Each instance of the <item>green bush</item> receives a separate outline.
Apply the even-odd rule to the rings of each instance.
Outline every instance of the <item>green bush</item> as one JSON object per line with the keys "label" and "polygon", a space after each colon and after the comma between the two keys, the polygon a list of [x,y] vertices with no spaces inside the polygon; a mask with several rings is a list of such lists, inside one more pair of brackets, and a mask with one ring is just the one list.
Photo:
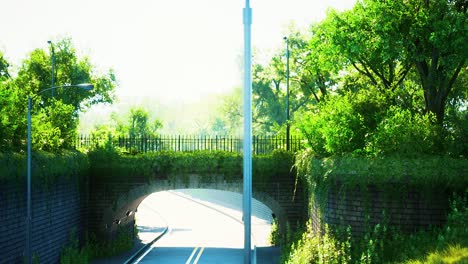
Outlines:
{"label": "green bush", "polygon": [[79,242],[76,236],[76,229],[71,232],[69,243],[63,249],[60,258],[60,263],[63,264],[85,264],[89,263],[89,254],[85,248],[80,249],[79,244]]}
{"label": "green bush", "polygon": [[[308,191],[311,196],[310,201],[315,201],[319,203],[326,200],[330,188],[338,182],[344,189],[356,186],[374,186],[386,192],[385,194],[402,196],[405,190],[416,189],[432,194],[435,188],[440,192],[456,191],[460,196],[455,195],[451,203],[451,210],[445,226],[430,229],[410,234],[401,232],[397,227],[389,226],[384,222],[376,225],[366,227],[367,232],[362,236],[350,236],[350,229],[345,226],[331,230],[326,230],[324,234],[316,234],[310,227],[304,231],[302,238],[290,241],[284,254],[284,263],[437,263],[441,259],[453,259],[459,261],[453,263],[462,263],[467,260],[468,242],[468,228],[465,223],[468,216],[467,189],[468,181],[466,177],[468,161],[447,156],[422,156],[409,158],[405,156],[365,157],[354,155],[347,155],[318,159],[313,151],[307,150],[296,156],[295,166],[299,176],[306,180],[308,184]],[[314,205],[320,207],[320,203]]]}
{"label": "green bush", "polygon": [[357,150],[361,150],[365,147],[366,139],[370,131],[373,131],[380,121],[383,112],[386,108],[386,104],[383,98],[379,97],[378,94],[370,91],[362,91],[358,93],[348,93],[344,95],[340,95],[330,96],[312,109],[301,116],[297,118],[297,126],[307,139],[309,145],[318,156],[327,156],[353,152]]}
{"label": "green bush", "polygon": [[385,224],[376,226],[362,238],[358,239],[352,237],[349,228],[343,231],[326,229],[323,233],[316,233],[311,226],[310,222],[300,237],[289,242],[283,253],[281,263],[293,264],[332,263],[402,263],[410,264],[423,263],[468,263],[468,228],[465,223],[468,216],[468,207],[466,203],[467,191],[461,196],[453,196],[457,198],[452,203],[452,209],[448,216],[449,220],[445,226],[413,234],[405,234],[398,230],[389,229]]}
{"label": "green bush", "polygon": [[414,187],[431,189],[436,186],[440,190],[463,190],[468,184],[468,178],[466,177],[468,165],[468,160],[464,159],[457,159],[447,156],[423,156],[410,158],[398,156],[380,157],[367,157],[349,155],[337,157],[333,157],[320,159],[314,158],[313,153],[305,151],[301,155],[297,156],[295,165],[300,177],[302,177],[308,182],[311,187],[324,189],[328,189],[329,186],[338,182],[342,185],[347,187],[374,185],[378,187],[386,187],[397,184],[399,188],[403,189],[410,186]]}
{"label": "green bush", "polygon": [[318,155],[325,156],[332,154],[338,154],[352,151],[356,149],[361,148],[364,144],[364,120],[361,114],[354,111],[353,105],[348,102],[348,97],[334,97],[325,103],[320,105],[314,112],[310,112],[304,115],[298,126],[308,140],[308,143]]}
{"label": "green bush", "polygon": [[[89,161],[86,155],[76,151],[63,150],[59,153],[52,153],[41,151],[32,152],[32,176],[35,184],[42,184],[51,185],[59,179],[64,178],[68,180],[77,179],[85,175],[89,166]],[[13,153],[15,152],[3,153],[0,152],[0,181],[10,182],[14,182],[18,183],[22,181],[26,180],[27,168],[27,157],[22,153]]]}
{"label": "green bush", "polygon": [[282,258],[282,263],[293,264],[306,264],[310,263],[331,264],[351,263],[351,253],[350,255],[351,246],[350,237],[343,241],[339,241],[331,234],[327,228],[323,235],[318,235],[314,233],[311,223],[308,221],[307,229],[298,240],[293,242],[284,252]]}
{"label": "green bush", "polygon": [[446,124],[445,125],[447,132],[445,136],[447,144],[447,153],[455,157],[468,157],[468,109],[461,111],[449,111]]}
{"label": "green bush", "polygon": [[[202,176],[222,175],[229,180],[238,180],[242,178],[242,155],[238,153],[214,151],[175,152],[169,151],[151,152],[133,155],[118,153],[117,151],[100,148],[88,153],[92,165],[91,169],[93,177],[105,177],[110,176],[114,178],[124,177],[145,176],[149,179],[162,178],[166,179],[174,175],[198,174]],[[252,170],[254,183],[266,183],[270,177],[290,177],[292,174],[291,169],[293,164],[294,158],[293,154],[283,151],[275,151],[271,154],[255,155],[253,158]]]}
{"label": "green bush", "polygon": [[467,156],[467,126],[466,116],[468,111],[452,111],[443,125],[438,124],[435,116],[414,111],[398,106],[392,105],[378,93],[370,89],[342,95],[336,95],[328,97],[309,111],[298,116],[295,124],[307,140],[316,157],[325,157],[343,155],[352,153],[367,156],[382,156],[397,155],[411,157],[422,155],[449,155],[453,157]]}
{"label": "green bush", "polygon": [[401,155],[410,156],[416,156],[422,154],[433,154],[440,153],[441,139],[439,128],[435,123],[436,119],[430,115],[426,115],[414,114],[407,110],[392,106],[388,110],[382,121],[377,126],[367,141],[366,151],[370,154],[380,156],[397,153]]}
{"label": "green bush", "polygon": [[[116,237],[114,239],[107,241],[98,241],[94,235],[87,235],[84,245],[80,247],[74,231],[72,231],[69,243],[63,248],[60,259],[60,264],[87,264],[90,260],[114,256],[132,249],[137,232],[132,233],[129,229],[119,228],[116,233]],[[136,226],[133,231],[137,230]]]}

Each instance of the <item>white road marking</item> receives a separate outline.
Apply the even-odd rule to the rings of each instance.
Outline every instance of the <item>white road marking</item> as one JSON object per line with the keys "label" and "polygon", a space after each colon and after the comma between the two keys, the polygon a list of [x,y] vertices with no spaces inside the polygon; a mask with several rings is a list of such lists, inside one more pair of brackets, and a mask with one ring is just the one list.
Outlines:
{"label": "white road marking", "polygon": [[192,253],[186,263],[186,264],[190,264],[192,260],[192,259],[195,255],[198,250],[198,247],[196,247],[192,252]]}
{"label": "white road marking", "polygon": [[204,247],[202,248],[201,249],[198,254],[197,257],[193,263],[193,264],[197,264],[201,256],[202,255],[205,248]]}

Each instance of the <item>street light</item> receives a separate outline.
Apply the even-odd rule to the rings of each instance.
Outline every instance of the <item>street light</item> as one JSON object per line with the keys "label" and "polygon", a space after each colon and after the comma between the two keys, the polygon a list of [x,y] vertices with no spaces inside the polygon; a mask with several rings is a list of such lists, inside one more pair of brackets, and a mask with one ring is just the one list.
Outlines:
{"label": "street light", "polygon": [[[27,263],[31,264],[31,219],[31,182],[31,111],[32,107],[31,98],[29,94],[28,97],[27,122],[27,207],[26,240],[26,251]],[[83,83],[85,84],[71,85],[53,86],[49,88],[42,90],[38,94],[51,90],[59,88],[79,88],[88,91],[93,89],[94,87],[93,85],[88,83]]]}
{"label": "street light", "polygon": [[290,125],[289,120],[290,116],[289,97],[289,79],[290,75],[289,64],[289,59],[290,55],[289,50],[289,41],[286,35],[283,39],[285,40],[286,46],[286,150],[289,151],[290,149]]}
{"label": "street light", "polygon": [[246,0],[243,12],[244,38],[244,110],[244,127],[243,150],[243,209],[244,231],[244,264],[250,264],[252,259],[251,256],[251,211],[252,189],[252,121],[251,101],[252,96],[251,63],[251,34],[252,14],[252,10],[250,7],[250,1]]}

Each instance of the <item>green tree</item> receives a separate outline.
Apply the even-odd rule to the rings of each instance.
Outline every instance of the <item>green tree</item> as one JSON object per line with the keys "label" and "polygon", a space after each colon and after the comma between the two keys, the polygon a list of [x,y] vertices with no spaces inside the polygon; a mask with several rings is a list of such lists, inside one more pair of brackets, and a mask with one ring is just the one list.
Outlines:
{"label": "green tree", "polygon": [[456,87],[454,84],[461,71],[465,70],[468,45],[466,19],[466,1],[436,0],[389,1],[365,0],[358,2],[353,9],[341,13],[331,12],[323,23],[328,32],[327,36],[331,44],[337,47],[353,68],[364,76],[374,85],[378,87],[393,100],[396,98],[393,93],[397,88],[405,88],[404,81],[413,67],[419,78],[420,88],[423,92],[425,111],[435,114],[439,123],[443,122],[446,104],[453,96],[453,89],[466,89],[466,87]]}
{"label": "green tree", "polygon": [[272,128],[276,125],[282,125],[286,119],[286,106],[285,102],[286,98],[286,93],[284,85],[285,80],[284,73],[285,68],[280,56],[275,56],[266,67],[259,64],[254,64],[252,70],[253,76],[252,80],[253,106],[253,114],[252,118],[255,125],[260,126],[263,131],[267,133],[275,132]]}
{"label": "green tree", "polygon": [[149,129],[149,133],[152,135],[155,135],[159,132],[157,131],[163,128],[163,124],[161,120],[156,118],[150,123]]}
{"label": "green tree", "polygon": [[17,91],[11,89],[11,84],[12,86],[10,79],[5,81],[0,81],[0,149],[10,149],[14,147],[12,146],[17,146],[21,145],[21,139],[23,139],[24,131],[21,131],[20,123],[25,121],[25,107],[19,108],[20,102],[19,97]]}
{"label": "green tree", "polygon": [[223,96],[219,98],[220,103],[217,107],[216,115],[212,118],[210,122],[211,130],[214,134],[219,135],[240,135],[242,131],[243,117],[243,90],[239,87],[235,87],[232,92]]}
{"label": "green tree", "polygon": [[[325,32],[320,23],[311,26],[310,30],[307,34],[291,27],[285,45],[289,50],[289,106],[290,120],[294,120],[294,113],[308,105],[315,104],[325,99],[330,92],[335,88],[340,78],[338,73],[344,66],[344,60],[336,49],[325,40],[324,36]],[[286,124],[287,76],[287,70],[286,49],[284,48],[274,54],[266,65],[258,64],[253,64],[253,100],[254,110],[253,121],[264,131],[268,133],[277,133],[279,129]]]}
{"label": "green tree", "polygon": [[[399,13],[401,9],[402,1],[382,1],[367,0],[358,2],[353,9],[340,13],[334,11],[330,12],[322,26],[325,31],[324,36],[329,44],[333,46],[347,60],[347,64],[351,66],[354,70],[367,77],[371,84],[379,88],[384,94],[394,90],[401,85],[412,66],[410,62],[403,56],[404,44],[398,40],[403,38],[403,28],[407,26],[405,21],[399,19]],[[387,5],[388,9],[385,10],[380,6]]]}
{"label": "green tree", "polygon": [[405,19],[410,21],[412,26],[406,31],[408,37],[404,39],[408,42],[407,49],[408,55],[415,65],[421,81],[421,85],[424,92],[424,99],[427,111],[435,114],[439,123],[443,121],[445,114],[446,103],[457,93],[454,89],[462,89],[466,90],[466,86],[458,86],[454,85],[461,71],[466,71],[468,50],[467,2],[458,0],[426,0],[418,2],[412,2],[406,7],[413,12],[405,12]]}
{"label": "green tree", "polygon": [[[95,88],[91,91],[83,91],[79,89],[56,89],[54,98],[50,92],[40,93],[40,92],[51,87],[51,80],[52,76],[50,60],[50,54],[40,49],[33,50],[22,63],[16,76],[11,76],[4,70],[1,78],[8,79],[0,81],[0,92],[3,96],[0,102],[3,111],[1,122],[0,134],[3,145],[8,145],[12,148],[21,149],[25,143],[26,133],[26,111],[27,97],[31,96],[33,103],[33,148],[53,151],[63,147],[70,147],[76,138],[76,130],[78,122],[78,113],[92,105],[100,103],[111,103],[114,98],[114,89],[117,83],[112,70],[104,74],[97,74],[87,57],[82,58],[78,57],[70,39],[65,39],[58,42],[55,46],[55,86],[84,83],[93,83]],[[5,62],[1,64],[9,65]]]}
{"label": "green tree", "polygon": [[[93,83],[95,88],[91,91],[83,91],[79,89],[54,89],[54,96],[52,99],[52,92],[40,93],[40,99],[44,106],[53,104],[56,101],[61,101],[66,104],[72,105],[75,109],[74,114],[77,115],[79,110],[100,103],[112,103],[115,97],[114,93],[114,89],[117,84],[113,69],[103,74],[96,74],[93,66],[90,62],[88,57],[78,58],[77,53],[70,39],[63,39],[55,44],[55,79],[54,86],[84,83]],[[52,75],[50,54],[41,49],[33,50],[22,64],[15,80],[16,84],[27,94],[33,95],[45,89],[50,88]]]}
{"label": "green tree", "polygon": [[129,131],[129,135],[132,137],[141,137],[149,135],[148,113],[145,109],[141,108],[134,108],[130,110]]}
{"label": "green tree", "polygon": [[336,47],[330,44],[330,41],[326,38],[327,31],[324,23],[312,24],[310,30],[310,36],[304,35],[296,31],[291,33],[289,37],[291,45],[291,50],[293,65],[293,71],[292,80],[298,82],[304,97],[308,101],[305,103],[318,103],[325,99],[336,86],[340,80],[339,72],[345,67],[345,59]]}
{"label": "green tree", "polygon": [[[157,132],[164,126],[161,120],[157,118],[152,118],[147,110],[143,107],[131,107],[127,113],[120,113],[112,112],[111,117],[112,123],[108,125],[101,125],[95,128],[95,130],[91,133],[98,134],[110,134],[114,137],[130,137],[134,138],[145,137],[150,137],[155,136],[159,133]],[[95,131],[105,131],[98,133]]]}
{"label": "green tree", "polygon": [[6,79],[10,78],[9,69],[8,71],[9,65],[9,64],[4,57],[2,52],[0,52],[0,81],[2,81]]}

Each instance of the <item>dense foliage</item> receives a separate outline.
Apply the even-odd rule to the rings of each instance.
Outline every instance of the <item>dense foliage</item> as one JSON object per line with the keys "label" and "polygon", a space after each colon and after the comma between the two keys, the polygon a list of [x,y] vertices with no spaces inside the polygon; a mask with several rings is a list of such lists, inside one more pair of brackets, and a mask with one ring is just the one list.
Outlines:
{"label": "dense foliage", "polygon": [[314,154],[309,149],[296,156],[295,167],[298,173],[298,177],[302,177],[307,184],[311,195],[320,195],[326,198],[331,186],[339,183],[343,191],[348,188],[352,188],[356,186],[362,186],[366,187],[371,185],[388,193],[395,192],[402,196],[404,191],[415,189],[422,191],[434,192],[434,187],[439,192],[465,192],[468,185],[468,179],[463,176],[467,174],[468,162],[466,159],[457,159],[446,156],[428,156],[408,158],[402,158],[398,156],[368,158],[349,155],[322,159],[314,158]]}
{"label": "dense foliage", "polygon": [[[341,12],[330,10],[326,18],[322,21],[311,26],[308,32],[300,32],[293,28],[287,36],[290,53],[290,79],[289,100],[292,122],[301,123],[298,119],[305,113],[318,112],[322,108],[316,105],[332,99],[337,96],[346,96],[351,100],[349,93],[369,93],[364,96],[378,97],[385,103],[378,105],[377,118],[385,119],[380,111],[385,111],[392,106],[408,111],[417,119],[426,114],[431,122],[443,128],[441,136],[447,131],[452,132],[458,121],[449,116],[457,116],[460,121],[466,116],[467,82],[466,74],[468,42],[466,3],[462,1],[432,0],[428,1],[385,1],[365,0],[357,2],[353,9]],[[254,61],[253,72],[253,84],[254,124],[266,133],[276,133],[284,129],[287,96],[286,91],[286,52],[284,47],[272,56],[266,64]],[[375,117],[370,108],[368,114],[360,113],[363,119]],[[348,132],[343,131],[342,137],[346,137]],[[360,139],[353,138],[353,144]]]}
{"label": "dense foliage", "polygon": [[96,126],[91,132],[90,136],[93,138],[99,139],[99,146],[106,144],[109,138],[117,138],[121,137],[132,138],[152,138],[157,137],[158,131],[164,126],[159,118],[151,117],[149,111],[143,107],[132,107],[127,114],[119,115],[114,111],[111,116],[112,120],[111,124]]}
{"label": "dense foliage", "polygon": [[[88,153],[92,166],[91,168],[93,177],[105,177],[110,176],[114,178],[145,176],[149,179],[168,178],[175,175],[200,174],[201,176],[222,175],[228,180],[240,180],[242,175],[242,155],[238,153],[218,151],[171,152],[171,151],[151,152],[133,155],[121,154],[114,150],[99,148]],[[294,162],[292,153],[281,151],[274,151],[272,154],[256,155],[253,158],[253,179],[254,183],[266,183],[270,177],[289,177],[291,174],[291,168]]]}
{"label": "dense foliage", "polygon": [[350,153],[371,156],[379,156],[398,155],[410,157],[421,155],[436,154],[450,155],[454,157],[466,157],[468,153],[466,134],[466,109],[461,117],[453,118],[450,123],[443,127],[436,124],[436,119],[434,115],[417,113],[398,105],[392,105],[375,91],[367,90],[368,91],[347,92],[342,95],[330,96],[328,100],[311,107],[298,118],[296,125],[308,140],[309,145],[318,157],[325,157]]}
{"label": "dense foliage", "polygon": [[[366,227],[370,231],[363,237],[354,237],[349,230],[328,230],[321,234],[314,233],[310,227],[298,233],[293,247],[287,247],[284,263],[373,263],[414,261],[439,263],[439,259],[452,257],[458,264],[468,259],[466,235],[468,230],[459,220],[466,218],[467,158],[468,153],[467,106],[467,1],[429,0],[391,1],[361,0],[350,10],[338,12],[331,9],[323,21],[311,26],[305,46],[294,45],[292,74],[293,104],[309,99],[293,115],[293,125],[307,138],[309,149],[295,157],[298,175],[307,182],[311,202],[326,202],[330,188],[339,182],[341,194],[356,186],[375,187],[392,197],[403,195],[407,191],[416,189],[429,195],[435,192],[458,192],[463,198],[449,216],[445,227],[415,234],[405,234],[384,223]],[[277,78],[284,80],[284,70],[270,79],[270,89],[274,91]],[[273,57],[268,67],[274,66],[278,59]],[[300,35],[292,32],[292,39]]]}
{"label": "dense foliage", "polygon": [[[32,175],[34,184],[49,186],[61,178],[76,181],[87,174],[87,170],[90,166],[88,158],[85,154],[75,151],[70,151],[64,150],[59,153],[51,153],[42,151],[32,152]],[[12,182],[19,183],[26,180],[27,161],[26,155],[17,153],[0,153],[0,182]]]}
{"label": "dense foliage", "polygon": [[36,49],[30,53],[20,66],[16,75],[9,74],[10,66],[0,52],[0,149],[5,150],[20,151],[25,149],[27,133],[26,113],[28,96],[32,97],[32,147],[37,150],[52,151],[57,151],[62,148],[68,148],[72,146],[77,137],[78,113],[90,106],[100,103],[111,103],[114,98],[113,91],[116,85],[116,80],[112,69],[103,74],[97,73],[87,57],[79,58],[69,39],[64,39],[54,44],[55,69],[54,74],[54,86],[73,85],[84,83],[92,83],[95,88],[91,91],[85,91],[78,89],[57,88],[50,91],[42,93],[40,92],[52,87],[51,55],[41,49]]}
{"label": "dense foliage", "polygon": [[316,234],[309,223],[304,233],[297,233],[295,237],[291,239],[292,247],[287,250],[283,256],[283,263],[293,264],[316,263],[326,264],[331,263],[341,264],[346,263],[405,263],[409,264],[424,263],[465,263],[468,259],[468,242],[467,237],[468,230],[464,222],[468,216],[468,208],[464,199],[454,199],[452,203],[452,210],[449,215],[447,224],[440,228],[433,228],[432,230],[413,234],[405,234],[384,225],[376,227],[360,240],[353,239],[348,230],[333,231],[327,228],[323,235]]}
{"label": "dense foliage", "polygon": [[347,155],[319,159],[314,157],[315,153],[309,150],[297,155],[295,166],[299,175],[307,182],[310,198],[310,208],[324,208],[328,200],[330,188],[340,184],[340,194],[361,185],[364,191],[370,185],[383,191],[388,198],[397,197],[404,197],[406,191],[416,190],[430,196],[435,192],[444,193],[454,193],[450,204],[451,210],[443,227],[433,227],[413,233],[404,232],[396,226],[390,225],[384,221],[373,226],[367,225],[365,234],[355,235],[346,223],[342,226],[327,226],[323,232],[317,232],[310,221],[305,228],[292,235],[285,236],[278,239],[285,247],[282,263],[464,263],[468,258],[468,230],[465,223],[468,212],[467,193],[468,181],[466,177],[468,162],[464,159],[456,159],[446,156],[430,156],[403,158],[399,156],[371,158],[353,155]]}

